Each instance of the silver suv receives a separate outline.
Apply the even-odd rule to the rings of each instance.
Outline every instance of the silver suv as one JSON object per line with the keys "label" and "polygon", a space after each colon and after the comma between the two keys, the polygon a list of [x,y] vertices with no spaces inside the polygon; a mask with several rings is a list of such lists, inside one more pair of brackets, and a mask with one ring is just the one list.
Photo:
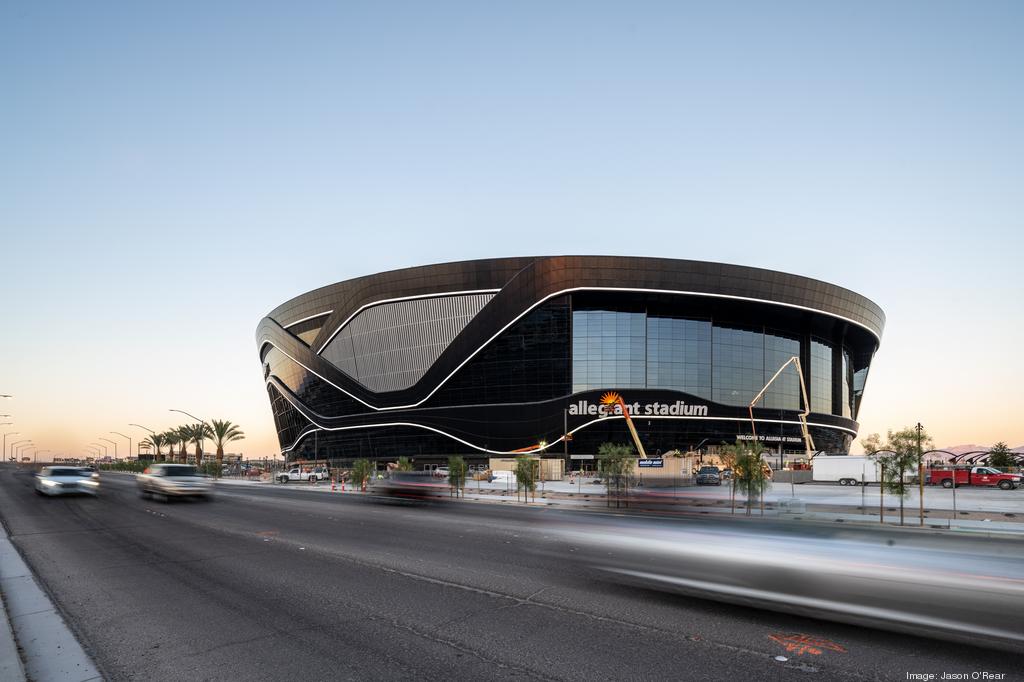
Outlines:
{"label": "silver suv", "polygon": [[136,477],[139,493],[143,497],[157,496],[167,502],[171,497],[197,497],[203,499],[211,498],[213,491],[213,484],[210,478],[198,472],[194,466],[181,464],[159,463],[147,467],[145,471]]}

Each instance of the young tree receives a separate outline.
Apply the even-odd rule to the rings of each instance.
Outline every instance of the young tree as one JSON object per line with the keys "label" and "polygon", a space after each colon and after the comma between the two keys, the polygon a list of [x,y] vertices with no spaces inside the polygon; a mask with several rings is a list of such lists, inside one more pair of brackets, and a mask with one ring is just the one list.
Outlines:
{"label": "young tree", "polygon": [[911,485],[908,480],[908,472],[917,472],[920,476],[921,454],[924,450],[931,448],[932,442],[926,431],[922,429],[920,436],[914,428],[905,427],[897,431],[888,430],[886,441],[879,443],[872,456],[881,466],[881,479],[880,484],[883,491],[900,498],[900,525],[904,525],[905,511],[905,501],[911,489]]}
{"label": "young tree", "polygon": [[1013,453],[1005,442],[1000,441],[991,447],[987,461],[989,466],[1004,469],[1015,466],[1016,460]]}
{"label": "young tree", "polygon": [[521,455],[516,457],[516,466],[514,471],[517,482],[517,498],[520,489],[524,490],[524,502],[529,500],[529,493],[535,493],[536,483],[536,469],[533,459],[527,455]]}
{"label": "young tree", "polygon": [[878,433],[873,433],[860,440],[861,444],[865,454],[869,455],[882,449],[883,449],[882,439]]}
{"label": "young tree", "polygon": [[606,486],[606,504],[610,505],[614,494],[616,508],[623,502],[623,493],[628,494],[628,489],[632,472],[633,460],[635,456],[633,446],[628,444],[604,443],[598,448],[598,472]]}
{"label": "young tree", "polygon": [[459,456],[450,456],[448,459],[448,466],[449,472],[448,481],[451,489],[453,489],[457,498],[465,486],[467,470],[467,466],[463,457]]}
{"label": "young tree", "polygon": [[733,474],[730,479],[730,495],[731,513],[735,513],[736,473],[736,468],[738,461],[744,450],[742,442],[737,439],[736,443],[731,445],[723,445],[719,451],[718,456],[725,466],[732,470]]}
{"label": "young tree", "polygon": [[352,482],[354,487],[358,486],[365,493],[367,482],[373,474],[373,466],[371,462],[365,458],[354,460],[351,471]]}
{"label": "young tree", "polygon": [[224,453],[224,446],[230,442],[244,439],[244,434],[238,426],[227,420],[215,420],[211,420],[212,428],[212,435],[216,448],[216,459],[218,475],[223,465]]}
{"label": "young tree", "polygon": [[734,473],[735,488],[745,496],[746,515],[751,516],[753,504],[761,499],[770,482],[763,457],[764,447],[761,443],[753,441],[743,442],[738,440],[734,446],[736,454]]}

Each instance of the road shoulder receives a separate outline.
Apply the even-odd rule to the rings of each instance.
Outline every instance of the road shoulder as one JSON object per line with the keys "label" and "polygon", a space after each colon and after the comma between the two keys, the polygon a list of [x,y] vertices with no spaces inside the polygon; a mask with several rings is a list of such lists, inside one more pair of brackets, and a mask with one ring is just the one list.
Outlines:
{"label": "road shoulder", "polygon": [[[0,593],[7,613],[0,630],[0,679],[25,679],[25,673],[32,680],[63,680],[81,682],[103,679],[100,673],[68,627],[57,609],[39,585],[7,534],[6,529],[0,524]],[[13,635],[10,644],[15,650],[14,660],[20,670],[21,664],[16,647],[20,644],[25,664],[20,678],[18,670],[8,669],[4,638],[8,622]]]}

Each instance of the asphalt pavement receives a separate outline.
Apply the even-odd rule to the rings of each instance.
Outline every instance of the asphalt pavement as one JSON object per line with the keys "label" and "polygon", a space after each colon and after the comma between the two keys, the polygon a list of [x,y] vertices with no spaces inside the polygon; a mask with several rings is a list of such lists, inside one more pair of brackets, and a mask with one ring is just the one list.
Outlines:
{"label": "asphalt pavement", "polygon": [[529,679],[650,679],[771,680],[776,679],[907,680],[907,673],[988,672],[1019,680],[1024,656],[606,583],[576,572],[570,551],[544,532],[552,516],[581,512],[468,503],[410,506],[374,503],[352,496],[310,495],[284,487],[222,487],[215,501],[162,503],[138,498],[131,476],[104,474],[99,498],[42,498],[34,494],[30,474],[0,466],[0,516],[15,545],[103,675],[110,680]]}

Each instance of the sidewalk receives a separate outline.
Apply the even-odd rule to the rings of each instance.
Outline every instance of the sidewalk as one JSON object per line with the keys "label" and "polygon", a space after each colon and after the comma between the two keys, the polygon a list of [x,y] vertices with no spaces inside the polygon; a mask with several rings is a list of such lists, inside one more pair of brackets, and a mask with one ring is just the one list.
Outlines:
{"label": "sidewalk", "polygon": [[0,611],[0,680],[8,681],[37,680],[63,680],[69,682],[91,682],[103,679],[49,598],[41,588],[8,536],[5,529],[0,524],[0,597],[3,603]]}

